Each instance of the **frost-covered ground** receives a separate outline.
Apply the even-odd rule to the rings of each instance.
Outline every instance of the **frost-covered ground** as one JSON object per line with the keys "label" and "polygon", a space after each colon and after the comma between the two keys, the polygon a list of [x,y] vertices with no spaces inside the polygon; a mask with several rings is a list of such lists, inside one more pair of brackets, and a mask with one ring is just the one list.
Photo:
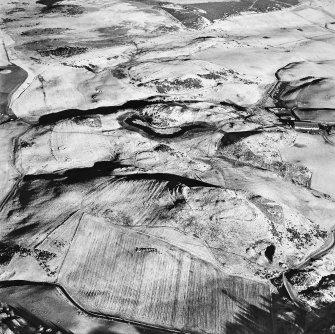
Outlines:
{"label": "frost-covered ground", "polygon": [[[175,0],[170,2],[105,0],[79,1],[25,0],[0,2],[0,164],[0,285],[0,300],[7,303],[3,324],[16,334],[26,325],[37,330],[39,318],[32,321],[30,311],[45,322],[54,322],[76,333],[93,333],[94,327],[103,326],[105,333],[114,333],[116,324],[108,321],[131,321],[131,331],[154,330],[202,333],[321,333],[334,325],[331,314],[335,300],[334,280],[335,270],[333,229],[335,213],[333,126],[335,122],[335,6],[332,0],[293,1],[245,0],[207,2]],[[45,314],[45,303],[31,304],[36,295],[30,284],[48,284],[43,292],[51,301]],[[59,315],[70,303],[75,322]],[[11,309],[17,303],[29,311]],[[283,272],[291,286],[282,284]],[[22,320],[12,323],[16,313]],[[16,292],[9,286],[22,285]],[[55,315],[50,311],[56,299]],[[83,316],[90,324],[85,330]]]}

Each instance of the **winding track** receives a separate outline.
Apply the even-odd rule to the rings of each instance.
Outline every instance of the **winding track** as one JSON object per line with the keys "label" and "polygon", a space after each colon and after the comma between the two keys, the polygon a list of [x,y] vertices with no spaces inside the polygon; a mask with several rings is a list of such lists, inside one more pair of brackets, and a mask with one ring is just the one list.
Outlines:
{"label": "winding track", "polygon": [[[320,258],[327,254],[335,245],[335,224],[331,230],[328,236],[323,245],[311,253],[299,264],[288,269],[290,270],[300,270],[305,268],[310,262]],[[310,312],[312,311],[311,308],[298,297],[298,293],[291,283],[288,280],[285,275],[285,272],[283,272],[282,277],[284,286],[290,298],[294,303],[298,307]]]}
{"label": "winding track", "polygon": [[333,226],[328,236],[323,245],[308,255],[301,263],[297,265],[292,267],[291,269],[297,269],[299,270],[305,268],[311,260],[312,261],[318,259],[328,253],[335,245],[335,226]]}
{"label": "winding track", "polygon": [[331,144],[329,145],[335,146],[335,143],[330,139],[328,133],[327,135],[326,131],[322,131],[321,134],[326,143]]}
{"label": "winding track", "polygon": [[298,292],[294,289],[293,285],[289,282],[285,275],[285,273],[283,273],[282,276],[284,286],[290,298],[296,306],[310,312],[311,310],[310,306],[304,303],[298,296]]}

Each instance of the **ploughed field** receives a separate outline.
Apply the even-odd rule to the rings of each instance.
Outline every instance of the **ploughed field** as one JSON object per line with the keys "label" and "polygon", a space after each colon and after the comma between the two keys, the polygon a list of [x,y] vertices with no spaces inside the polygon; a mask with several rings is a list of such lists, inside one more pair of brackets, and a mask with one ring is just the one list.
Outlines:
{"label": "ploughed field", "polygon": [[144,232],[139,233],[128,228],[113,226],[107,221],[96,219],[90,216],[83,216],[80,221],[77,230],[60,271],[57,281],[69,291],[80,304],[86,306],[90,310],[134,320],[153,325],[186,331],[199,332],[218,333],[225,331],[227,323],[234,322],[234,315],[239,309],[237,300],[241,299],[259,307],[262,303],[262,298],[269,298],[269,287],[242,278],[226,276],[215,263],[208,262],[185,250]]}
{"label": "ploughed field", "polygon": [[[270,290],[267,284],[225,273],[224,255],[215,255],[210,246],[215,246],[218,240],[210,241],[210,226],[188,227],[189,215],[179,218],[180,226],[173,220],[178,217],[171,213],[171,205],[185,205],[180,187],[168,181],[110,179],[104,177],[86,194],[80,192],[77,186],[73,186],[74,180],[66,183],[65,188],[50,189],[56,181],[48,182],[45,190],[50,192],[46,203],[36,203],[40,208],[38,216],[28,214],[26,224],[7,232],[3,239],[15,241],[20,245],[20,249],[13,249],[14,255],[3,274],[6,281],[43,282],[61,285],[72,299],[87,311],[101,316],[105,315],[159,327],[184,331],[220,333],[237,322],[235,316],[247,305],[267,314],[259,318],[259,325],[265,328],[272,328],[269,310]],[[26,191],[33,192],[38,180],[25,181]],[[49,216],[52,223],[48,226],[40,221],[40,216],[57,215],[56,220]],[[190,196],[196,196],[195,203],[202,198],[201,188],[196,187]],[[81,196],[73,204],[68,201],[76,191]],[[217,193],[210,196],[219,197],[220,189],[212,188]],[[231,194],[223,194],[228,200]],[[27,214],[24,209],[20,209],[23,215]],[[62,206],[63,216],[58,212]],[[236,202],[244,202],[242,197]],[[201,239],[196,234],[204,234]],[[236,201],[234,194],[231,200]],[[243,259],[243,251],[239,257]]]}

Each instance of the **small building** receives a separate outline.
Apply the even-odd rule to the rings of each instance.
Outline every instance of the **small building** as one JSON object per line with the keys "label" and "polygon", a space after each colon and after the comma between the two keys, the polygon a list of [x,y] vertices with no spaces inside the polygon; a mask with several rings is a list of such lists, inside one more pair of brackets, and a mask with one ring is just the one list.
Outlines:
{"label": "small building", "polygon": [[320,127],[318,123],[312,122],[299,121],[295,121],[294,124],[294,129],[297,131],[313,133],[317,133],[320,131]]}

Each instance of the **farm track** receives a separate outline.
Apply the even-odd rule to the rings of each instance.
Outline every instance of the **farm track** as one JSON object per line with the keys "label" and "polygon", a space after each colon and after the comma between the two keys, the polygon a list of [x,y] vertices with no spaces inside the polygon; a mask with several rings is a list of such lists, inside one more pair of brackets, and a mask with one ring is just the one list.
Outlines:
{"label": "farm track", "polygon": [[158,326],[153,326],[145,323],[139,322],[101,313],[89,311],[87,310],[72,298],[70,294],[63,286],[57,283],[32,281],[24,280],[4,280],[0,282],[0,289],[5,287],[16,286],[22,286],[26,285],[33,286],[40,286],[53,287],[58,289],[66,298],[72,304],[81,311],[90,316],[108,320],[116,321],[146,328],[151,329],[161,330],[167,333],[173,333],[188,334],[190,333],[178,330],[170,329]]}
{"label": "farm track", "polygon": [[326,143],[331,144],[329,145],[335,146],[335,143],[331,140],[326,132],[327,131],[322,131],[321,134]]}
{"label": "farm track", "polygon": [[295,290],[293,286],[288,280],[285,275],[285,273],[283,273],[282,276],[283,284],[290,298],[296,306],[305,310],[309,312],[311,311],[311,308],[306,304],[301,301],[296,290]]}
{"label": "farm track", "polygon": [[330,232],[330,234],[327,238],[323,245],[319,247],[319,248],[308,255],[303,261],[303,262],[291,268],[292,269],[303,269],[311,261],[317,260],[327,254],[335,245],[335,226],[333,226]]}

